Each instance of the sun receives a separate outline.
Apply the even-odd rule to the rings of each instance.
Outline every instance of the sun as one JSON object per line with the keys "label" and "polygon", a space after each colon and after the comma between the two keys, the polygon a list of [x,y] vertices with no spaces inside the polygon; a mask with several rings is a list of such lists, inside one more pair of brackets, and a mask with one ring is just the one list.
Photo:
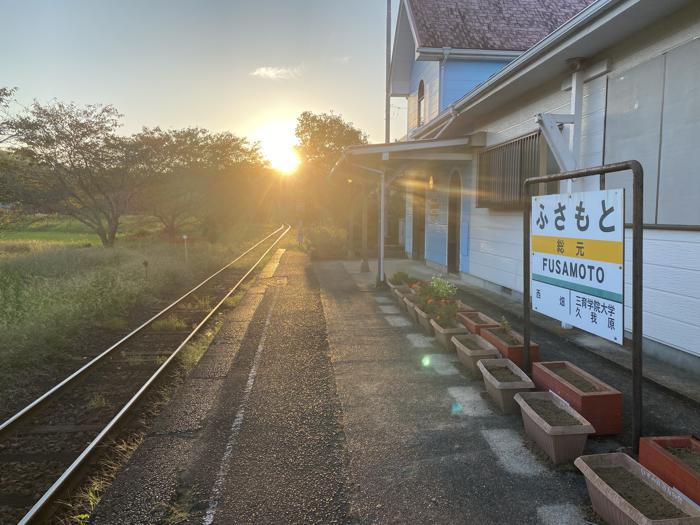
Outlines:
{"label": "sun", "polygon": [[266,124],[252,133],[252,138],[260,143],[260,149],[264,157],[269,161],[272,168],[285,175],[290,175],[297,169],[301,161],[296,151],[297,141],[294,132],[296,123],[293,121],[289,122],[279,122]]}

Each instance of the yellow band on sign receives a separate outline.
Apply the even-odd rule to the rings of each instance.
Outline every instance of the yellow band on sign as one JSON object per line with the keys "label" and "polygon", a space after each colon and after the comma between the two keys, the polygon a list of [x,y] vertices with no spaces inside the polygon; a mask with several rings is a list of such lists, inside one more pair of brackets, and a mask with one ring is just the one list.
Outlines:
{"label": "yellow band on sign", "polygon": [[586,259],[617,264],[622,264],[624,259],[624,246],[623,242],[597,240],[591,239],[583,239],[563,237],[541,236],[532,236],[532,251],[574,258]]}

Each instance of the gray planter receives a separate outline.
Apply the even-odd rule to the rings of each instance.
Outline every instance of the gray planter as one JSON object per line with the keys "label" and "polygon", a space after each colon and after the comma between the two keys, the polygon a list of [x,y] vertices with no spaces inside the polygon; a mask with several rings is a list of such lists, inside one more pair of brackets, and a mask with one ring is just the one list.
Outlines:
{"label": "gray planter", "polygon": [[499,359],[500,355],[497,349],[490,343],[478,335],[469,333],[465,328],[466,335],[456,335],[452,337],[452,341],[460,361],[469,371],[474,377],[481,378],[481,372],[477,365],[478,362],[483,359]]}
{"label": "gray planter", "polygon": [[403,290],[399,287],[394,287],[391,291],[397,300],[398,304],[401,309],[406,310],[406,305],[404,301],[404,297],[406,296],[407,291]]}
{"label": "gray planter", "polygon": [[[554,464],[571,463],[583,453],[588,435],[595,431],[591,424],[562,399],[550,392],[525,392],[515,395],[514,400],[520,407],[525,430],[527,435],[535,441],[543,451],[547,454]],[[529,403],[534,400],[547,400],[577,420],[580,424],[572,425],[553,426],[546,422]]]}
{"label": "gray planter", "polygon": [[435,319],[431,319],[430,323],[433,329],[435,336],[443,348],[447,350],[455,350],[455,347],[452,341],[453,336],[467,334],[468,332],[465,327],[443,328]]}
{"label": "gray planter", "polygon": [[[576,459],[574,463],[583,474],[586,480],[586,484],[593,509],[610,525],[642,524],[647,525],[695,525],[700,524],[700,509],[677,491],[668,485],[655,475],[624,453],[611,453],[582,456]],[[607,467],[621,467],[640,480],[681,511],[688,515],[687,517],[658,520],[649,519],[598,476],[596,471]]]}
{"label": "gray planter", "polygon": [[427,335],[434,335],[433,327],[431,324],[432,317],[423,311],[420,307],[416,305],[415,310],[417,317],[418,322],[423,329]]}
{"label": "gray planter", "polygon": [[[521,392],[526,392],[534,389],[534,385],[527,375],[511,361],[507,359],[485,359],[478,362],[477,365],[482,374],[485,386],[489,395],[504,414],[510,414],[515,412],[518,407],[514,400],[514,396]],[[490,373],[489,368],[507,368],[514,374],[519,377],[520,381],[499,381]]]}
{"label": "gray planter", "polygon": [[416,311],[416,307],[410,297],[406,296],[403,299],[406,309],[410,319],[416,324],[418,324],[418,319]]}

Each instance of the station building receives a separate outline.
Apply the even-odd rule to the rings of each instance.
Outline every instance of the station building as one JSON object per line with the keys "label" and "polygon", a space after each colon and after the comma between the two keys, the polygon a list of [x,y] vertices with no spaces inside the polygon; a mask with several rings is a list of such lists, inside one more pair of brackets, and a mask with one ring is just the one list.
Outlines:
{"label": "station building", "polygon": [[[333,172],[375,179],[383,172],[386,184],[403,194],[402,245],[406,255],[439,271],[455,274],[464,282],[517,297],[523,290],[522,184],[525,178],[634,159],[644,167],[644,352],[700,373],[700,1],[685,0],[402,0],[399,8],[390,69],[391,96],[407,98],[407,131],[403,141],[348,148]],[[618,188],[626,188],[626,222],[632,223],[632,173],[621,173],[538,187],[540,194]],[[625,331],[631,334],[632,234],[628,223],[625,246]]]}

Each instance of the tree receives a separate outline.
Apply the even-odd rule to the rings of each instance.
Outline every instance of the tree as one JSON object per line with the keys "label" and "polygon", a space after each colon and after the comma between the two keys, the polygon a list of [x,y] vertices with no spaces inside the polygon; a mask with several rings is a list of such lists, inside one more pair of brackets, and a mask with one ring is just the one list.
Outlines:
{"label": "tree", "polygon": [[45,105],[35,101],[24,113],[7,121],[6,126],[13,138],[15,156],[23,161],[3,171],[5,184],[17,200],[42,212],[68,215],[83,223],[98,235],[103,245],[109,247],[114,245],[120,220],[143,181],[145,164],[139,150],[133,147],[133,141],[116,135],[121,116],[113,106],[91,105],[81,107],[54,101]]}
{"label": "tree", "polygon": [[297,178],[297,206],[306,221],[317,222],[332,219],[339,224],[343,224],[347,221],[348,199],[346,181],[329,180],[327,176],[340,157],[344,149],[349,146],[367,144],[367,135],[351,123],[344,121],[341,116],[333,113],[316,114],[306,111],[299,116],[295,133],[299,142],[298,150],[302,161]]}
{"label": "tree", "polygon": [[10,119],[9,105],[13,98],[16,88],[10,88],[0,87],[0,145],[12,139],[13,137],[8,127],[8,123]]}
{"label": "tree", "polygon": [[252,194],[261,183],[259,175],[264,164],[257,145],[227,132],[211,133],[201,128],[191,127],[178,130],[146,129],[132,138],[144,162],[144,168],[150,175],[146,184],[139,196],[139,208],[157,217],[163,225],[165,233],[171,237],[177,235],[183,222],[196,216],[204,226],[209,237],[213,239],[224,224],[231,221],[235,211],[240,211],[243,205],[252,201]]}
{"label": "tree", "polygon": [[367,135],[351,123],[344,121],[341,116],[333,113],[327,113],[315,114],[309,111],[304,111],[298,118],[295,134],[299,142],[299,152],[306,167],[311,167],[318,173],[325,175],[329,172],[340,157],[344,149],[349,146],[367,144]]}

